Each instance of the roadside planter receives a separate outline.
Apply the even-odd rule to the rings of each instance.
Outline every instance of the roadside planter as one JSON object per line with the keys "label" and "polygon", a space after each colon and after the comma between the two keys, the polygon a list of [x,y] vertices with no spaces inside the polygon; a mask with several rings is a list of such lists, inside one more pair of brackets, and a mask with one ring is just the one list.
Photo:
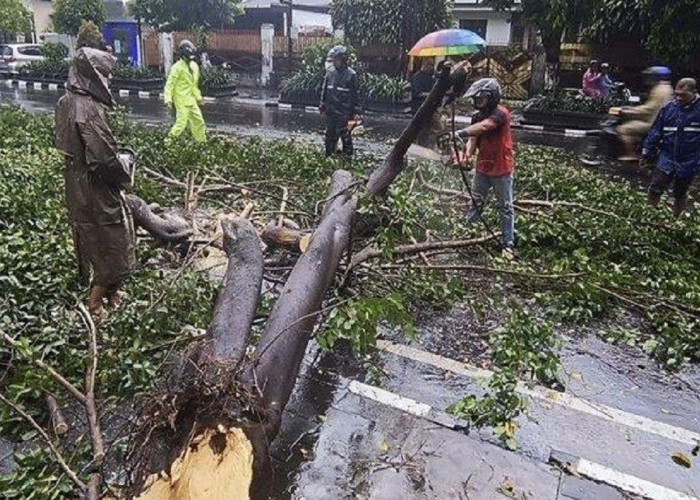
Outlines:
{"label": "roadside planter", "polygon": [[588,98],[575,97],[563,90],[559,90],[550,94],[533,98],[527,102],[523,110],[523,123],[530,125],[540,125],[558,128],[570,128],[590,130],[599,128],[601,121],[605,119],[610,108],[628,104],[622,99],[593,100]]}
{"label": "roadside planter", "polygon": [[605,119],[606,114],[600,114],[565,111],[529,109],[523,109],[523,116],[522,123],[530,125],[544,125],[552,127],[590,130],[599,128],[601,121]]}

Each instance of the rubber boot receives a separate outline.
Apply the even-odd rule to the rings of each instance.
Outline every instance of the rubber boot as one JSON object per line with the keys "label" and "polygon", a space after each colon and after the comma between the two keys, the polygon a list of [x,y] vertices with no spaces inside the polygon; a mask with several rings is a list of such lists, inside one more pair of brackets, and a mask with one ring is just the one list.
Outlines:
{"label": "rubber boot", "polygon": [[108,299],[108,308],[114,310],[119,309],[122,304],[126,296],[125,292],[119,290],[115,290],[109,294]]}
{"label": "rubber boot", "polygon": [[90,313],[94,319],[99,320],[104,319],[106,313],[102,303],[103,299],[108,291],[106,287],[96,285],[91,288],[88,303],[88,309]]}
{"label": "rubber boot", "polygon": [[649,192],[647,200],[649,205],[653,206],[654,207],[658,207],[661,197],[661,195],[656,194]]}
{"label": "rubber boot", "polygon": [[679,218],[684,211],[685,209],[685,201],[683,200],[675,200],[673,206],[673,214],[675,218]]}

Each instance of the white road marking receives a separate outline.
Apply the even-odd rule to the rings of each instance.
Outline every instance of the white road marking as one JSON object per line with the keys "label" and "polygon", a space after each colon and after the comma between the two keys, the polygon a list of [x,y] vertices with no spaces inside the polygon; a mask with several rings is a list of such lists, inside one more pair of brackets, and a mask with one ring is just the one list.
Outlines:
{"label": "white road marking", "polygon": [[41,90],[42,88],[42,84],[39,82],[34,82],[33,84],[33,88],[36,90]]}
{"label": "white road marking", "polygon": [[571,129],[565,129],[565,133],[564,135],[568,137],[585,137],[587,133],[587,131],[585,130]]}
{"label": "white road marking", "polygon": [[292,109],[292,104],[283,103],[279,103],[278,106],[281,109]]}
{"label": "white road marking", "polygon": [[544,126],[540,125],[528,125],[524,124],[526,125],[522,125],[523,129],[527,130],[540,131],[544,131]]}
{"label": "white road marking", "polygon": [[425,419],[451,429],[463,429],[468,427],[468,423],[445,412],[436,409],[427,404],[416,401],[396,394],[389,391],[353,380],[347,382],[348,390],[353,393],[376,402],[399,410],[417,417]]}
{"label": "white road marking", "polygon": [[580,457],[577,463],[575,470],[579,474],[594,481],[601,482],[610,485],[627,492],[654,500],[698,500],[696,496],[692,496],[625,473],[618,471]]}
{"label": "white road marking", "polygon": [[305,108],[305,112],[313,113],[317,113],[319,112],[319,108],[315,106],[306,106]]}
{"label": "white road marking", "polygon": [[129,90],[121,89],[119,91],[119,96],[123,97],[127,97],[130,95],[130,91]]}
{"label": "white road marking", "polygon": [[139,91],[138,93],[138,97],[141,98],[147,99],[150,98],[150,92],[146,91]]}
{"label": "white road marking", "polygon": [[429,415],[431,408],[429,405],[407,398],[397,395],[386,390],[375,387],[353,380],[348,384],[348,389],[353,393],[403,411],[410,414],[418,417],[425,418]]}
{"label": "white road marking", "polygon": [[203,97],[203,101],[206,102],[215,102],[216,100],[216,98],[212,97]]}
{"label": "white road marking", "polygon": [[48,87],[50,91],[58,91],[58,84],[52,83],[50,83]]}
{"label": "white road marking", "polygon": [[22,80],[19,80],[18,83],[18,87],[24,89],[28,88],[27,87],[27,82]]}
{"label": "white road marking", "polygon": [[[528,387],[522,382],[516,387],[519,392],[530,397],[569,408],[598,418],[660,436],[664,438],[694,446],[700,441],[700,433],[661,422],[601,404],[596,403],[564,393],[552,390],[540,386]],[[486,379],[492,376],[493,372],[405,345],[379,340],[376,348],[406,358],[458,374],[477,379]]]}

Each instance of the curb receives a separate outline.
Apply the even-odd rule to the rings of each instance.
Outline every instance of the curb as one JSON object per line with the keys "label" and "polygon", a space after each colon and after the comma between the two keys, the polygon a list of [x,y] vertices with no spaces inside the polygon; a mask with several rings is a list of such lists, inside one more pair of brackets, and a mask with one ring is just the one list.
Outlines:
{"label": "curb", "polygon": [[[22,89],[47,90],[52,91],[64,91],[66,87],[65,82],[64,84],[39,82],[11,79],[5,79],[4,82],[6,86]],[[122,97],[135,97],[143,99],[163,99],[164,95],[162,91],[158,90],[154,91],[148,91],[129,89],[122,89],[118,87],[111,88],[112,94]],[[228,99],[236,97],[237,93],[227,96],[215,97],[203,96],[203,102],[214,102],[218,100]]]}

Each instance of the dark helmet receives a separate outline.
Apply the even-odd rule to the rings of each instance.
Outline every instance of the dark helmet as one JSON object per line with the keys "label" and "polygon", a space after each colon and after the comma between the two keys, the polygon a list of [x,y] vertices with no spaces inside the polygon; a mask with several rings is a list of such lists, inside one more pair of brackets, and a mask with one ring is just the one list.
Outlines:
{"label": "dark helmet", "polygon": [[672,74],[671,70],[667,67],[663,66],[654,66],[648,68],[642,73],[648,78],[659,80],[670,80]]}
{"label": "dark helmet", "polygon": [[589,64],[589,66],[600,65],[600,64],[599,60],[595,59],[592,59]]}
{"label": "dark helmet", "polygon": [[327,55],[327,61],[331,62],[337,58],[343,58],[346,62],[348,57],[348,48],[342,45],[338,45],[330,49]]}
{"label": "dark helmet", "polygon": [[608,69],[609,71],[610,67],[609,63],[606,62],[601,65],[601,69]]}
{"label": "dark helmet", "polygon": [[472,84],[465,94],[465,97],[476,99],[485,95],[488,96],[488,102],[486,107],[491,110],[495,109],[501,101],[501,87],[498,81],[492,78],[483,78],[478,80]]}
{"label": "dark helmet", "polygon": [[178,46],[178,53],[181,57],[185,59],[190,60],[194,58],[197,52],[197,48],[191,41],[187,40],[182,40]]}

